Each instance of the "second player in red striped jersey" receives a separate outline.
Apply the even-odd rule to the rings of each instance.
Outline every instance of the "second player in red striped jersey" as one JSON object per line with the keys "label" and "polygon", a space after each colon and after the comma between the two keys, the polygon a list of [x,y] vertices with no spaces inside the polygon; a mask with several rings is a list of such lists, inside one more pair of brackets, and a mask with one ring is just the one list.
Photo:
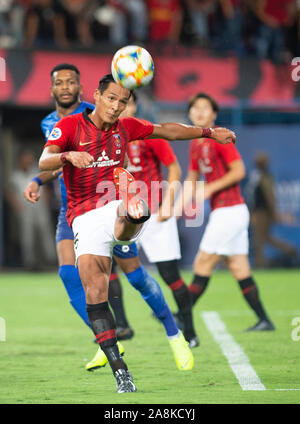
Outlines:
{"label": "second player in red striped jersey", "polygon": [[[241,157],[237,149],[233,144],[221,146],[213,140],[204,138],[204,139],[193,139],[190,146],[190,153],[189,170],[204,175],[208,184],[206,190],[208,191],[209,184],[225,176],[228,172],[230,164],[236,161],[241,161]],[[210,201],[212,210],[222,207],[231,206],[244,203],[244,199],[237,181],[221,190],[216,191],[211,194]]]}
{"label": "second player in red striped jersey", "polygon": [[[189,171],[187,180],[192,182],[196,191],[195,185],[201,174],[205,176],[206,182],[204,189],[204,198],[210,200],[212,210],[194,262],[194,278],[192,283],[189,287],[193,303],[204,293],[215,265],[224,257],[231,272],[238,282],[245,299],[256,314],[259,320],[257,324],[249,329],[254,331],[273,330],[274,328],[265,311],[258,295],[258,290],[255,282],[251,275],[251,271],[248,256],[248,236],[249,212],[240,191],[239,182],[245,177],[245,168],[241,156],[234,145],[219,146],[208,138],[195,139],[191,142]],[[194,124],[213,126],[217,117],[218,105],[214,99],[205,93],[199,93],[190,100],[189,107],[189,117]]]}

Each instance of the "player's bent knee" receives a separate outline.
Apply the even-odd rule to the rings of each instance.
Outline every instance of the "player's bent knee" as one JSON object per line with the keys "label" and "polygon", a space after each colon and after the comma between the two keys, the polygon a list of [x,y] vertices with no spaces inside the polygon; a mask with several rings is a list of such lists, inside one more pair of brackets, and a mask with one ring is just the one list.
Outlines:
{"label": "player's bent knee", "polygon": [[106,302],[108,299],[108,290],[106,286],[106,288],[93,285],[86,285],[86,298],[88,299],[88,303],[95,303]]}

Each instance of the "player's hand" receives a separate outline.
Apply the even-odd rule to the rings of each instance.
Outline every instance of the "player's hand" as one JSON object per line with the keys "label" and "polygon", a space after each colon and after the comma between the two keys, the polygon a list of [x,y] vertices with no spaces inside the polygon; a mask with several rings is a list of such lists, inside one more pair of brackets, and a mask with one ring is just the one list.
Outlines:
{"label": "player's hand", "polygon": [[236,136],[234,132],[225,128],[219,127],[212,129],[212,133],[211,137],[221,144],[227,144],[231,142],[235,143],[236,141]]}
{"label": "player's hand", "polygon": [[78,168],[84,168],[90,165],[94,162],[94,158],[87,152],[82,152],[72,151],[68,153],[66,157],[69,162],[74,166]]}
{"label": "player's hand", "polygon": [[60,168],[52,172],[53,176],[57,177],[59,174],[60,173],[63,171],[63,167]]}
{"label": "player's hand", "polygon": [[39,199],[40,197],[39,184],[35,181],[31,181],[25,189],[24,192],[24,196],[26,200],[32,203],[36,203]]}

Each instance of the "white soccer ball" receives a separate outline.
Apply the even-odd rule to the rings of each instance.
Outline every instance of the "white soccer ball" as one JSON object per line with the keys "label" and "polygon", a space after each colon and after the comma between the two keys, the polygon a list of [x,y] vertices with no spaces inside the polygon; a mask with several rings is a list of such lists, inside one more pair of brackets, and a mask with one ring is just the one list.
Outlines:
{"label": "white soccer ball", "polygon": [[153,77],[154,69],[154,64],[151,56],[147,50],[141,47],[132,45],[133,46],[127,46],[120,49],[114,55],[111,66],[111,70],[114,80],[120,85],[130,90],[149,84]]}

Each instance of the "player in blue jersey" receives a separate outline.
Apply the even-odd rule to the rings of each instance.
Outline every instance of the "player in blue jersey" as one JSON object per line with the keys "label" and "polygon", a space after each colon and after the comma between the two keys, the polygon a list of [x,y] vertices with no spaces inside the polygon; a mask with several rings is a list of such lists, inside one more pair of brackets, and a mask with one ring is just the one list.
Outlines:
{"label": "player in blue jersey", "polygon": [[[114,252],[118,258],[128,259],[120,264],[131,285],[140,292],[143,298],[163,324],[179,370],[193,369],[193,356],[176,324],[158,284],[146,271],[141,265],[138,259],[136,244],[129,246],[116,246]],[[67,202],[66,188],[61,173],[58,173],[59,178],[61,188],[62,206],[59,214],[56,237],[58,259],[59,263],[59,273],[68,294],[71,304],[86,324],[90,326],[86,310],[86,303],[84,290],[79,275],[78,270],[75,266],[74,243],[73,233],[66,220]],[[41,127],[47,139],[55,123],[65,116],[82,112],[86,107],[94,109],[94,105],[79,100],[82,90],[79,71],[74,65],[66,64],[60,64],[51,70],[51,93],[56,103],[56,110],[48,115],[42,120]],[[39,186],[56,178],[57,173],[47,172],[42,172],[29,183],[24,193],[26,200],[35,203],[39,198]],[[110,281],[110,302],[116,316],[116,311],[125,318],[119,282]],[[87,371],[106,365],[107,359],[103,351],[99,348],[95,357],[86,366]],[[120,353],[124,353],[124,348],[118,343]]]}

